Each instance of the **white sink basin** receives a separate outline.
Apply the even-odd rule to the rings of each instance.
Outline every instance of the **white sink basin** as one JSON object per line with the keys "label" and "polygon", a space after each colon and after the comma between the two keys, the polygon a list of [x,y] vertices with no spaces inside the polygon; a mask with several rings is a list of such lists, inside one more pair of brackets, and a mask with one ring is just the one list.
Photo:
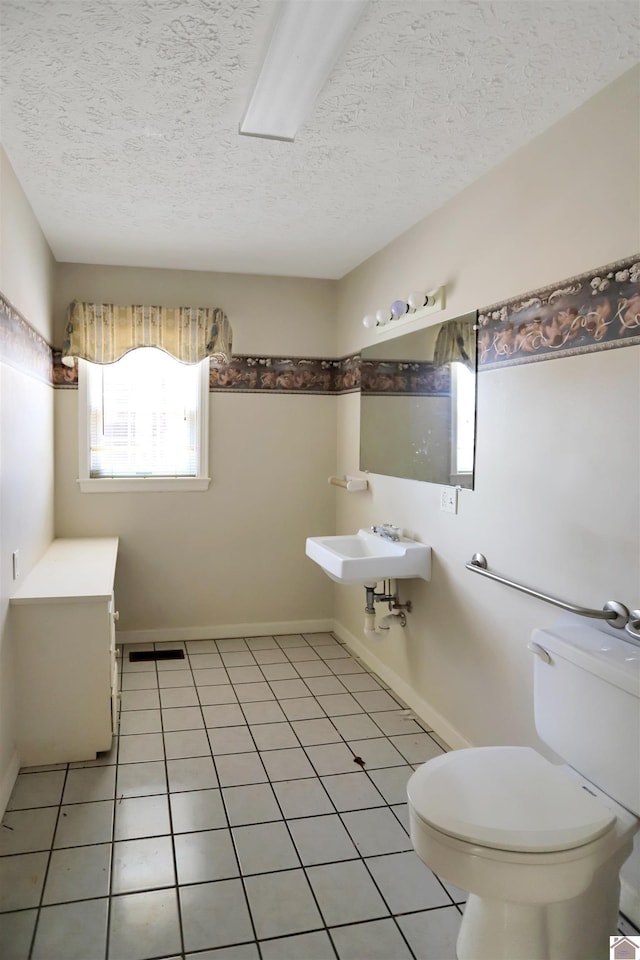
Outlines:
{"label": "white sink basin", "polygon": [[355,535],[320,537],[311,537],[306,539],[306,555],[319,564],[327,575],[336,582],[346,584],[374,584],[383,579],[417,578],[430,580],[431,564],[431,548],[415,541],[403,538],[398,541],[390,541],[361,528]]}

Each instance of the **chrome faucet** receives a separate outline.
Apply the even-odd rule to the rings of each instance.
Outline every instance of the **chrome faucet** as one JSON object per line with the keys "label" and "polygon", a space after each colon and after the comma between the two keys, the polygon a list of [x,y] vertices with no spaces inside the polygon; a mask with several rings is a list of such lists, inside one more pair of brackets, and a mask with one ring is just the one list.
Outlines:
{"label": "chrome faucet", "polygon": [[395,542],[400,540],[400,530],[398,527],[390,524],[371,525],[371,532],[387,540]]}

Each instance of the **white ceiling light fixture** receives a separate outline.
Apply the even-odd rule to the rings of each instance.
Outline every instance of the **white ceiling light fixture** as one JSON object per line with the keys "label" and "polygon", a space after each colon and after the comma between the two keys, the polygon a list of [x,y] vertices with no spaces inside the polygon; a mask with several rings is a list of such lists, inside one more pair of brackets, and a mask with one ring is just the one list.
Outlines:
{"label": "white ceiling light fixture", "polygon": [[391,326],[396,327],[404,323],[421,320],[434,313],[443,310],[445,306],[445,286],[427,292],[414,291],[404,300],[396,300],[387,308],[378,309],[375,313],[365,315],[362,322],[366,329],[375,329],[379,333],[385,333]]}
{"label": "white ceiling light fixture", "polygon": [[317,97],[344,49],[350,36],[366,5],[367,0],[286,0],[281,5],[277,21],[261,71],[239,131],[241,135],[271,139],[293,141],[300,126],[310,113]]}

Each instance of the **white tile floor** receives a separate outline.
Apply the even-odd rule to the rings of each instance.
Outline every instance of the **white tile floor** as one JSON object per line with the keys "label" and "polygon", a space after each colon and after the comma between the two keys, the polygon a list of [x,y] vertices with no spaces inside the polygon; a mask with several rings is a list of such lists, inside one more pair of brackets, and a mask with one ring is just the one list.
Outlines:
{"label": "white tile floor", "polygon": [[96,761],[21,771],[0,830],[0,957],[4,960],[303,960],[453,960],[465,894],[438,879],[414,855],[407,829],[405,790],[413,766],[441,753],[443,744],[404,712],[401,702],[328,633],[156,645],[183,649],[185,660],[129,662],[127,647],[123,660],[120,732],[111,752]]}

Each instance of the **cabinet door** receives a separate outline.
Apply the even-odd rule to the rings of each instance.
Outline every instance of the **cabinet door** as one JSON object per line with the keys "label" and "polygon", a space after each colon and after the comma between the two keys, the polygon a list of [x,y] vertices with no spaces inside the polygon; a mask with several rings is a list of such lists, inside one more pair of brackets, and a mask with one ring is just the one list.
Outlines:
{"label": "cabinet door", "polygon": [[86,601],[69,599],[62,602],[43,602],[16,606],[13,610],[14,628],[19,639],[16,647],[18,690],[18,750],[22,765],[27,766],[94,759],[97,751],[110,750],[112,734],[111,690],[113,667],[109,650],[111,618],[108,613],[108,601],[104,599]]}

